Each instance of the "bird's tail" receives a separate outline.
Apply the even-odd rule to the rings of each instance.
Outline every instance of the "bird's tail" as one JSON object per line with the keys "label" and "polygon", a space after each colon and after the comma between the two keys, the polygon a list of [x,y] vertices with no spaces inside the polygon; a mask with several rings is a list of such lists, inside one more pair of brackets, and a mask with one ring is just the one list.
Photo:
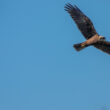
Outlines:
{"label": "bird's tail", "polygon": [[87,45],[82,44],[84,43],[81,43],[73,45],[74,48],[78,51],[79,51],[89,46]]}

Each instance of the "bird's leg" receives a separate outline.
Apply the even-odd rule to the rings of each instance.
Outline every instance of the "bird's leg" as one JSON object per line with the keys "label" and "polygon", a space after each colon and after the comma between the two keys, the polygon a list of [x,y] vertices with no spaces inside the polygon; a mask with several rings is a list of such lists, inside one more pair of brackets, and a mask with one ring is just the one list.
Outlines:
{"label": "bird's leg", "polygon": [[86,42],[83,42],[81,45],[81,47],[84,47],[86,44]]}
{"label": "bird's leg", "polygon": [[81,44],[81,47],[84,47],[85,45],[86,44]]}

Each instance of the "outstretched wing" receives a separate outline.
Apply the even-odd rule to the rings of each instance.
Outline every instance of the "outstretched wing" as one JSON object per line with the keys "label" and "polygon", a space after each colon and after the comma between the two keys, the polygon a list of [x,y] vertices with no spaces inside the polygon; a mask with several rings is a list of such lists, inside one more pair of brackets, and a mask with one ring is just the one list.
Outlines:
{"label": "outstretched wing", "polygon": [[102,50],[102,51],[107,53],[110,54],[110,42],[104,41],[101,41],[97,42],[94,46],[99,49]]}
{"label": "outstretched wing", "polygon": [[77,6],[73,6],[70,4],[66,4],[65,7],[65,9],[70,15],[73,19],[77,25],[82,34],[84,35],[86,39],[89,39],[90,38],[96,34],[97,34],[97,33],[90,19],[85,15],[84,15],[83,11],[82,13],[81,11]]}

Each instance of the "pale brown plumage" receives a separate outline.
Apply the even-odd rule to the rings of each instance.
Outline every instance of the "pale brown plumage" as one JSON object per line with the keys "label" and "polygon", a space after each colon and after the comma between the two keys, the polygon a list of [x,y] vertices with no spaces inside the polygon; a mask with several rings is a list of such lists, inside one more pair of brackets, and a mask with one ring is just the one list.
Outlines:
{"label": "pale brown plumage", "polygon": [[66,4],[65,7],[65,9],[70,15],[75,22],[77,26],[83,35],[83,36],[88,40],[84,42],[79,44],[75,44],[74,47],[77,51],[79,51],[85,48],[86,47],[90,46],[91,45],[92,45],[97,48],[109,54],[110,54],[110,42],[105,41],[105,38],[101,36],[99,36],[94,27],[93,24],[89,18],[76,6],[72,6],[71,4]]}

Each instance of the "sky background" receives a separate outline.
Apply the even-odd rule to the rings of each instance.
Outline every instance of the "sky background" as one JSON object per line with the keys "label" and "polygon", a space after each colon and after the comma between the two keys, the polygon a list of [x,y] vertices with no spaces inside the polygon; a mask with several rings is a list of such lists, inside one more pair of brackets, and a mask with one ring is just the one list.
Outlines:
{"label": "sky background", "polygon": [[99,34],[105,36],[110,41],[110,0],[46,0],[1,0],[0,3],[0,110],[110,110],[110,56],[92,47],[90,47],[80,52],[76,52],[73,48],[73,44],[81,42],[85,40],[77,28],[75,24],[67,12],[64,11],[64,5],[69,2],[69,3],[77,5],[86,15],[88,15],[93,22],[96,29]]}

